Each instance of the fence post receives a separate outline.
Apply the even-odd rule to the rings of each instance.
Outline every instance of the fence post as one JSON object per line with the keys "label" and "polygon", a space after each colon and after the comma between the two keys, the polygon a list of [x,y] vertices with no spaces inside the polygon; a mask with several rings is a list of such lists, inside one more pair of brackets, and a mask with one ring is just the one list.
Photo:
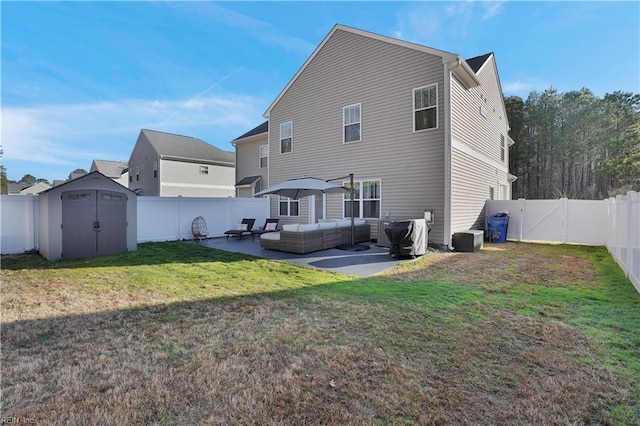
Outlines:
{"label": "fence post", "polygon": [[628,191],[627,194],[627,205],[625,210],[626,218],[627,229],[626,236],[626,267],[625,274],[628,278],[633,270],[634,272],[633,257],[634,252],[633,241],[633,234],[637,225],[632,219],[632,214],[633,202],[636,194],[635,191]]}
{"label": "fence post", "polygon": [[525,201],[527,201],[523,198],[519,198],[518,200],[520,205],[519,204],[520,210],[520,218],[518,230],[518,236],[517,240],[518,242],[522,242],[523,238],[523,225],[525,221]]}

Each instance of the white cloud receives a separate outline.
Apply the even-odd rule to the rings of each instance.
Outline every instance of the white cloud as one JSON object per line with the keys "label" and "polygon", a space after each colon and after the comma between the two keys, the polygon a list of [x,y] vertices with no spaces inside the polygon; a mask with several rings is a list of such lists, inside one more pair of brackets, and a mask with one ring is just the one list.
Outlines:
{"label": "white cloud", "polygon": [[[26,172],[51,179],[65,178],[68,173],[76,168],[89,169],[92,159],[127,160],[140,130],[146,128],[197,137],[226,150],[231,150],[230,141],[257,124],[254,119],[263,113],[266,104],[264,100],[246,96],[198,96],[193,98],[174,100],[127,99],[115,102],[102,102],[82,104],[65,104],[28,107],[6,107],[2,109],[2,126],[3,162],[10,172],[14,171],[14,164],[28,162],[34,169]],[[43,170],[50,172],[49,167],[63,169],[67,172],[57,172],[56,176],[44,176]]]}
{"label": "white cloud", "polygon": [[502,86],[503,92],[506,94],[517,94],[522,95],[526,97],[531,91],[538,90],[543,90],[550,85],[546,85],[539,83],[541,82],[515,80],[515,81],[505,82]]}
{"label": "white cloud", "polygon": [[482,1],[482,5],[485,10],[485,14],[481,18],[486,20],[498,15],[502,12],[502,7],[505,1]]}

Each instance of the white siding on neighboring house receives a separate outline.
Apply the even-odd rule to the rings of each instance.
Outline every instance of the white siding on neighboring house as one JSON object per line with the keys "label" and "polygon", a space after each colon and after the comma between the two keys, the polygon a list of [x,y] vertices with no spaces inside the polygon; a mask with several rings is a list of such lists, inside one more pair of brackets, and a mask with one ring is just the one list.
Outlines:
{"label": "white siding on neighboring house", "polygon": [[[391,216],[401,218],[421,218],[425,209],[435,210],[437,217],[443,215],[444,109],[443,90],[444,78],[442,58],[434,55],[346,31],[338,30],[327,41],[270,111],[270,185],[292,178],[310,176],[325,179],[337,178],[353,173],[356,180],[376,179],[381,182],[382,199],[380,213],[389,212]],[[436,83],[438,90],[438,128],[419,132],[413,132],[413,89]],[[362,141],[344,143],[343,108],[360,103]],[[280,123],[293,122],[293,152],[280,154],[279,143]],[[342,196],[327,196],[327,217],[342,217],[343,211]],[[300,218],[283,218],[284,222],[307,220],[308,215],[307,199],[300,203]],[[438,221],[430,236],[439,239],[443,238],[443,221]],[[372,238],[377,238],[377,219],[371,219]],[[272,213],[277,214],[277,200],[272,202]]]}
{"label": "white siding on neighboring house", "polygon": [[[233,167],[220,166],[203,162],[190,162],[166,160],[161,160],[159,166],[162,171],[162,179],[159,196],[174,196],[181,195],[187,197],[231,197],[235,196],[235,186],[232,184],[235,178],[235,171]],[[206,174],[200,170],[205,167]]]}

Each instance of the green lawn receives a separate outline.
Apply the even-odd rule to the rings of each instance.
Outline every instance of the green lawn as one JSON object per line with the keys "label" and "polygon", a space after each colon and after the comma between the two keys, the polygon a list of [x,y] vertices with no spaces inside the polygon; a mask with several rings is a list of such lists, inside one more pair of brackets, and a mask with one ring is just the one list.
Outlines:
{"label": "green lawn", "polygon": [[508,243],[491,245],[476,253],[429,254],[378,276],[362,279],[178,242],[141,244],[137,252],[103,258],[49,263],[36,255],[2,257],[2,416],[61,423],[268,424],[640,424],[640,296],[603,248]]}

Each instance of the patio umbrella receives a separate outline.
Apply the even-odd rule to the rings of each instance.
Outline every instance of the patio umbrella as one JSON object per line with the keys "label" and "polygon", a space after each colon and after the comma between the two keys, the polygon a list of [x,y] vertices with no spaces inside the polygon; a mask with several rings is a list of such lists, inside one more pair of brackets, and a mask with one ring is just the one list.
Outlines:
{"label": "patio umbrella", "polygon": [[313,195],[320,195],[324,193],[346,193],[350,190],[339,185],[320,179],[309,177],[292,179],[291,179],[272,186],[255,194],[255,196],[260,196],[270,194],[274,194],[289,197],[287,198],[298,199]]}
{"label": "patio umbrella", "polygon": [[272,186],[253,195],[258,196],[273,194],[284,196],[294,199],[297,199],[313,195],[320,195],[324,193],[350,193],[351,207],[351,244],[346,244],[338,246],[337,248],[352,251],[360,251],[369,249],[369,245],[355,244],[354,239],[355,232],[354,229],[354,193],[353,174],[339,178],[329,180],[343,179],[348,177],[350,180],[350,189],[324,180],[310,177],[291,179]]}

